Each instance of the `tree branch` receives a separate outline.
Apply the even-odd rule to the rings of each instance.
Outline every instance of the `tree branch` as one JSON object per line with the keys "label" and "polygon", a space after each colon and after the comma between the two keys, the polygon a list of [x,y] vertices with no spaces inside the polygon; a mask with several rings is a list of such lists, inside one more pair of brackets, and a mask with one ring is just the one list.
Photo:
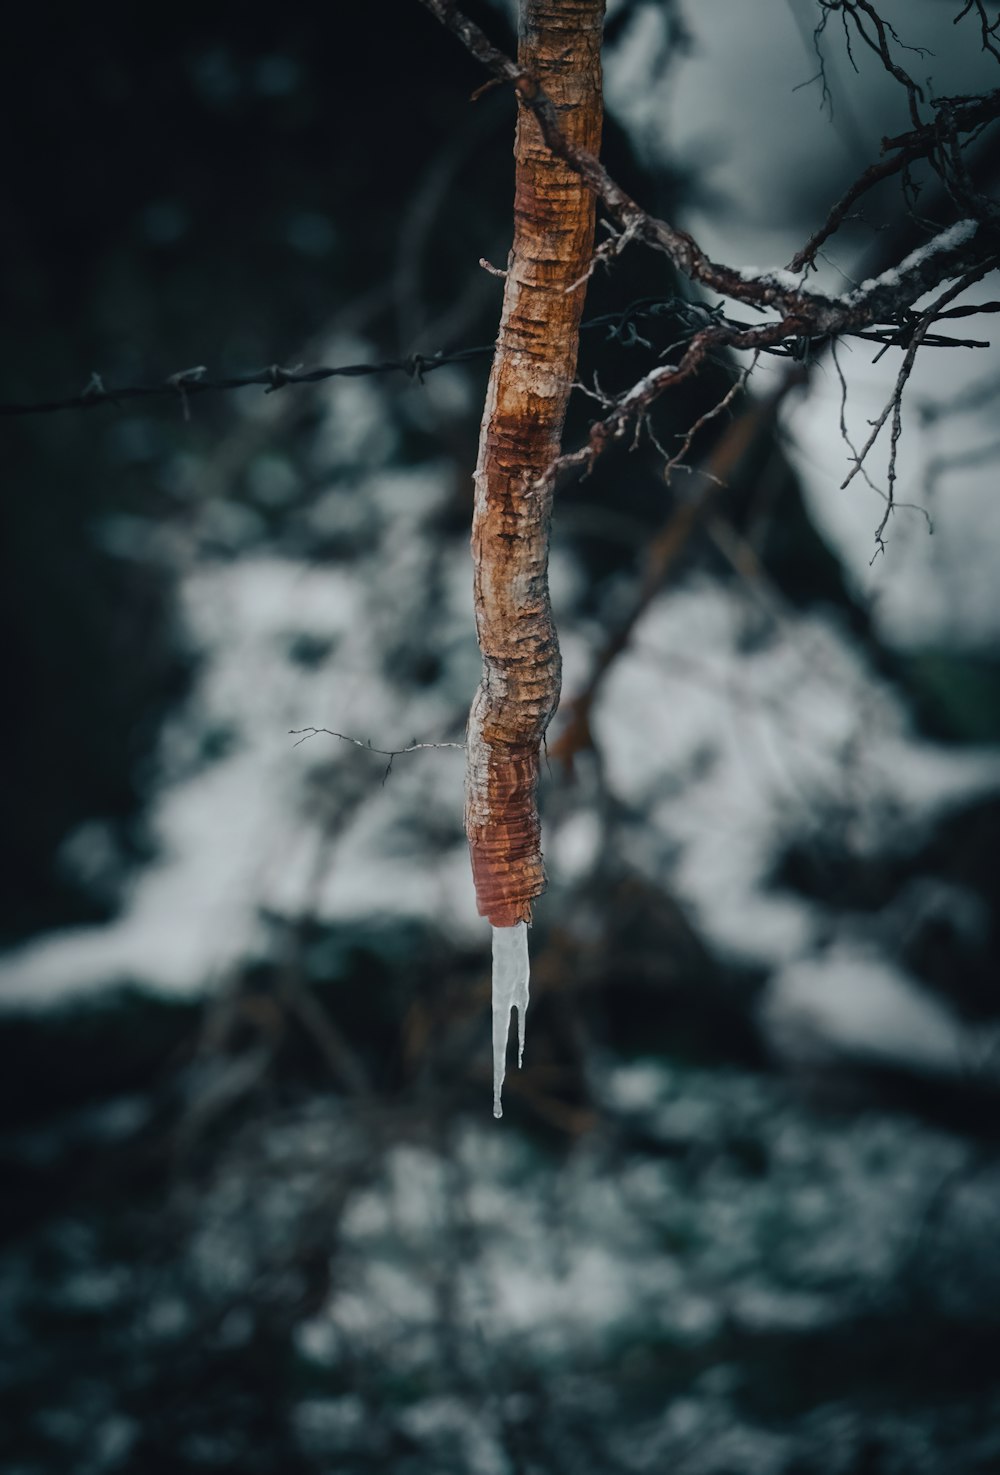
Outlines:
{"label": "tree branch", "polygon": [[[594,236],[594,195],[566,152],[592,159],[599,145],[602,117],[600,53],[604,0],[522,0],[518,66],[505,61],[453,7],[433,2],[429,6],[498,73],[514,83],[520,103],[515,148],[515,233],[505,281],[503,309],[481,429],[472,535],[476,621],[484,672],[470,712],[467,740],[466,821],[479,912],[500,929],[531,921],[532,903],[545,886],[536,796],[541,742],[559,700],[561,662],[549,600],[547,568],[552,485],[545,475],[558,455],[568,399],[575,376],[580,323]],[[550,148],[550,133],[559,138],[563,150]]]}

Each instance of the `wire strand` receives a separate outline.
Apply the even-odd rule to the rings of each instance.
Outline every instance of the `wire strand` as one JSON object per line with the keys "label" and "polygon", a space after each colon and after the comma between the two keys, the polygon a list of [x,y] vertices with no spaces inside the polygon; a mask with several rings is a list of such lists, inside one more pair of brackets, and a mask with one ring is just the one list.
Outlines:
{"label": "wire strand", "polygon": [[[289,386],[315,384],[337,377],[357,377],[403,373],[415,383],[422,383],[426,375],[440,368],[492,357],[496,345],[488,344],[429,355],[413,354],[404,358],[330,366],[282,366],[275,363],[262,370],[232,376],[210,377],[204,364],[181,370],[156,383],[108,388],[96,370],[81,393],[62,398],[37,401],[0,402],[0,417],[22,417],[74,410],[86,410],[109,404],[118,407],[131,400],[174,397],[179,400],[186,420],[190,413],[189,400],[192,396],[262,386],[268,394]],[[605,327],[622,348],[653,347],[636,331],[635,322],[667,315],[691,332],[711,321],[738,328],[749,326],[721,316],[721,304],[714,308],[676,296],[637,299],[622,310],[588,319],[581,326],[581,333]],[[901,343],[899,323],[889,327],[857,331],[851,335],[888,346]],[[986,342],[926,334],[925,346],[988,347]],[[1000,303],[990,302],[943,312],[939,317],[956,317],[998,311]],[[801,343],[767,346],[764,351],[793,358],[803,351]],[[684,336],[671,346],[679,347],[686,341]]]}

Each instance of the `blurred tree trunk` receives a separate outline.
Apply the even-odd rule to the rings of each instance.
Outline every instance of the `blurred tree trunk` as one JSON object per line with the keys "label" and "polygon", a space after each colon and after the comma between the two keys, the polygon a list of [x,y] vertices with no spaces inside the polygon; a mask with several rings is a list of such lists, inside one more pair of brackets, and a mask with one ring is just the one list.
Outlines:
{"label": "blurred tree trunk", "polygon": [[[579,328],[594,237],[594,197],[577,172],[549,151],[531,112],[519,101],[515,154],[514,240],[508,263],[501,321],[481,427],[472,536],[476,620],[484,672],[470,713],[467,752],[466,822],[479,911],[498,927],[531,920],[532,902],[545,886],[536,797],[541,742],[559,701],[561,664],[548,594],[547,563],[552,487],[545,474],[559,452],[566,407],[576,368]],[[562,132],[573,143],[593,153],[599,152],[603,113],[600,52],[605,0],[521,0],[518,61],[542,86],[557,109]]]}

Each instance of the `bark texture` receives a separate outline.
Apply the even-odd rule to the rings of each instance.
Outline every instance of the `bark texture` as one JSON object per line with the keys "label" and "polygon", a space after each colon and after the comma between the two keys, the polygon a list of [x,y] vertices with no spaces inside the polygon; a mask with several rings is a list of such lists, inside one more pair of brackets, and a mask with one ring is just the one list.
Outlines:
{"label": "bark texture", "polygon": [[[481,428],[472,537],[475,610],[484,673],[470,712],[467,742],[466,824],[479,911],[496,927],[531,921],[533,900],[545,889],[536,796],[541,742],[559,701],[561,664],[549,600],[547,566],[553,482],[547,474],[559,451],[567,403],[576,368],[578,337],[594,234],[594,194],[576,170],[549,151],[533,112],[519,100],[515,153],[514,240],[508,263],[501,322]],[[542,86],[556,108],[562,133],[571,143],[596,155],[600,145],[602,106],[600,51],[605,0],[520,0],[519,64]]]}

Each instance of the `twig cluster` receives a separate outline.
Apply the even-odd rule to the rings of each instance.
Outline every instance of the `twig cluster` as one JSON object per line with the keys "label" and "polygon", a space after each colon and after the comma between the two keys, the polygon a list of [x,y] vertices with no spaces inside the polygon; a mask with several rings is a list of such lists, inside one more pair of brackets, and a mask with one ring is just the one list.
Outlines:
{"label": "twig cluster", "polygon": [[[869,0],[821,0],[816,42],[834,14],[842,21],[852,64],[854,43],[867,46],[906,92],[911,130],[882,142],[883,159],[869,167],[842,197],[785,271],[763,273],[735,268],[711,259],[690,234],[644,211],[612,178],[598,159],[564,138],[556,111],[535,77],[497,49],[479,27],[458,11],[453,0],[420,1],[499,80],[510,84],[537,121],[548,147],[583,176],[616,226],[616,235],[598,249],[594,264],[607,265],[632,240],[664,254],[678,273],[690,283],[767,315],[760,323],[744,323],[711,308],[690,334],[677,361],[657,365],[620,397],[591,428],[587,443],[557,460],[549,475],[572,469],[588,470],[605,448],[644,422],[656,398],[691,377],[719,350],[781,353],[798,359],[849,334],[903,350],[903,363],[890,399],[857,457],[851,476],[860,468],[885,424],[890,423],[889,478],[886,512],[875,535],[878,548],[893,507],[902,397],[918,348],[932,346],[984,347],[984,340],[951,338],[931,329],[942,320],[998,311],[997,302],[950,306],[954,298],[1000,263],[1000,209],[975,183],[965,158],[969,146],[1000,118],[1000,88],[974,97],[930,98],[898,59],[903,43]],[[806,281],[822,245],[838,230],[860,199],[884,179],[901,174],[912,195],[908,172],[919,160],[927,163],[938,176],[958,218],[946,229],[935,225],[930,239],[886,272],[837,297],[814,289]],[[983,49],[996,56],[997,23],[989,23],[984,7],[973,0],[955,20],[976,9],[981,21]],[[940,293],[927,307],[916,306],[930,292]]]}

